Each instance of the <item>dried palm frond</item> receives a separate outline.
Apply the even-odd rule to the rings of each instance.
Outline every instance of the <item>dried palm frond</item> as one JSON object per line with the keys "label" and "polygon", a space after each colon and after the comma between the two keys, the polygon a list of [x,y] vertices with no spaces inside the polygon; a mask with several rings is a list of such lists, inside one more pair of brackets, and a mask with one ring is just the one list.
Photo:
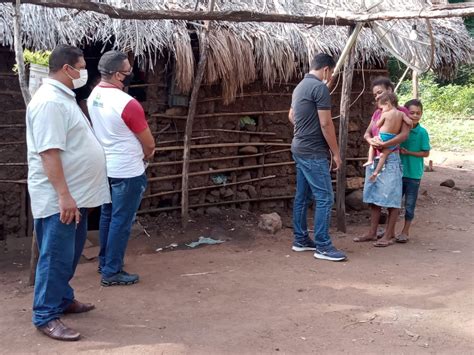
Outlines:
{"label": "dried palm frond", "polygon": [[[219,22],[213,24],[210,36],[210,49],[205,78],[206,83],[221,83],[223,95],[228,103],[243,86],[259,77],[269,88],[276,82],[286,82],[307,70],[311,59],[317,52],[326,52],[338,56],[347,41],[348,31],[347,27],[329,26],[310,26],[292,24]],[[133,52],[139,61],[146,62],[151,69],[156,62],[157,55],[164,52],[171,53],[176,58],[176,78],[178,86],[183,92],[190,92],[194,78],[195,62],[188,30],[194,24],[184,21],[160,20],[145,21],[112,19],[98,13],[56,8],[52,9],[34,5],[22,5],[22,29],[24,46],[33,49],[52,49],[57,43],[113,43],[113,48]],[[394,9],[420,10],[432,6],[429,0],[367,0],[363,1],[335,0],[216,0],[215,11],[245,10],[298,15],[323,14],[330,10],[344,10],[356,13],[384,11]],[[427,64],[431,59],[431,47],[406,39],[414,20],[401,20],[389,22],[382,22],[378,29],[385,28],[391,34],[386,36],[370,28],[365,28],[361,31],[356,46],[356,66],[383,63],[390,54],[387,44],[409,62],[413,63],[417,61]],[[432,69],[446,73],[446,68],[455,68],[459,64],[471,61],[474,45],[461,19],[439,19],[431,21],[435,44]],[[106,3],[131,9],[148,10],[153,9],[194,10],[197,0],[105,0]],[[9,4],[0,4],[0,45],[11,46],[13,42],[12,25],[13,7]],[[427,28],[421,24],[417,27],[421,42],[427,42]],[[198,10],[207,10],[208,0],[201,0],[198,4]],[[195,26],[195,30],[199,34],[201,26]],[[384,45],[385,37],[390,38]]]}

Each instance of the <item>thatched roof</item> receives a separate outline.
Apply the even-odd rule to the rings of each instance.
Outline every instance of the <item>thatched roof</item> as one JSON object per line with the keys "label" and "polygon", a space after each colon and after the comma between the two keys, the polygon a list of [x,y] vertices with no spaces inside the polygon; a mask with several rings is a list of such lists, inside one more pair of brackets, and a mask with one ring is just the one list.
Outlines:
{"label": "thatched roof", "polygon": [[[209,83],[222,82],[224,96],[231,99],[242,86],[260,77],[270,86],[277,81],[287,81],[307,68],[309,60],[316,52],[327,52],[337,56],[345,45],[348,35],[348,27],[328,26],[310,26],[292,24],[258,23],[237,23],[222,22],[214,24],[210,36],[210,53],[205,80]],[[142,62],[152,67],[158,53],[172,53],[176,59],[177,79],[179,87],[184,91],[190,91],[194,75],[195,62],[191,46],[190,31],[200,32],[202,28],[199,24],[184,21],[162,20],[117,20],[97,13],[62,9],[54,9],[33,5],[22,5],[22,18],[23,42],[26,47],[37,49],[50,49],[60,42],[78,44],[113,41],[116,49],[134,52]],[[356,54],[358,63],[373,64],[383,62],[390,54],[386,46],[396,49],[400,57],[404,58],[417,67],[426,67],[431,63],[430,37],[425,20],[398,20],[377,23],[372,27],[363,29],[357,43]],[[322,14],[329,9],[340,9],[363,13],[372,4],[367,0],[364,9],[354,0],[216,0],[216,10],[251,10],[263,12],[307,15]],[[438,19],[431,21],[435,46],[432,66],[434,70],[454,68],[459,64],[471,61],[473,43],[461,19]],[[105,0],[108,4],[136,9],[164,9],[195,10],[196,0]],[[430,6],[430,2],[418,0],[385,0],[369,11],[374,12],[393,9],[416,10]],[[13,9],[11,5],[0,4],[0,44],[12,45],[12,19]],[[417,27],[418,39],[415,43],[407,38],[414,23]],[[200,0],[199,9],[207,10],[207,0]]]}

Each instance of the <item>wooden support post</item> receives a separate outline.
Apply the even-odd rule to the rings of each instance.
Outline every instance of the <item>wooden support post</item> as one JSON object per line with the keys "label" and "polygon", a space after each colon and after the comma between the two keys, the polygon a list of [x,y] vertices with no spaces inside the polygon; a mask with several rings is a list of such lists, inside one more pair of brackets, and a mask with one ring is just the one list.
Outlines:
{"label": "wooden support post", "polygon": [[419,83],[418,74],[415,69],[412,72],[412,96],[414,99],[418,99],[419,97]]}
{"label": "wooden support post", "polygon": [[[339,147],[342,164],[337,172],[336,191],[336,203],[337,229],[345,233],[346,231],[345,201],[346,179],[346,155],[348,134],[349,118],[353,74],[354,60],[354,51],[356,40],[354,38],[353,44],[344,62],[344,69],[342,87],[340,109],[339,136]],[[351,32],[354,30],[352,27]]]}
{"label": "wooden support post", "polygon": [[[20,0],[16,0],[14,11],[14,19],[13,23],[14,35],[14,45],[15,57],[18,69],[19,84],[24,101],[25,107],[30,103],[31,97],[28,87],[26,78],[22,44],[21,41],[21,19]],[[36,268],[38,257],[38,248],[35,234],[28,226],[27,230],[29,235],[32,235],[32,239],[30,263],[30,273],[28,283],[30,285],[34,285]],[[31,209],[27,207],[28,213],[28,222],[32,221]],[[27,199],[27,204],[29,207],[29,199]],[[27,187],[25,186],[21,188],[27,189]]]}
{"label": "wooden support post", "polygon": [[[196,75],[192,91],[186,124],[185,131],[183,153],[182,183],[181,210],[182,225],[184,229],[188,224],[189,205],[189,197],[188,188],[189,178],[188,174],[189,170],[189,164],[191,149],[191,141],[193,124],[197,105],[199,91],[204,74],[207,62],[207,58],[209,46],[209,39],[208,34],[210,26],[210,22],[206,21],[203,29],[201,33],[199,46],[200,48],[199,55],[199,61]],[[212,12],[215,0],[210,0],[209,5],[209,11]]]}

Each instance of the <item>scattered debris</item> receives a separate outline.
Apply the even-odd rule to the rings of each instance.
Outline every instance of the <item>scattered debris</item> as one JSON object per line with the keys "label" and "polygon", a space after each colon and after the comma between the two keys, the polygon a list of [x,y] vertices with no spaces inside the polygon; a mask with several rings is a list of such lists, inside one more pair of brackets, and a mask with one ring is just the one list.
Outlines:
{"label": "scattered debris", "polygon": [[140,227],[141,227],[142,230],[145,235],[150,238],[151,236],[142,224],[137,220],[136,219],[136,224]]}
{"label": "scattered debris", "polygon": [[200,236],[202,237],[199,237],[198,241],[192,242],[189,244],[187,244],[185,245],[191,248],[194,248],[200,245],[205,244],[213,245],[214,244],[220,244],[226,242],[223,240],[219,240],[221,239],[216,240],[212,238],[206,237]]}
{"label": "scattered debris", "polygon": [[220,174],[219,175],[215,175],[211,176],[211,180],[212,180],[214,184],[219,185],[225,185],[227,182],[228,177],[226,175]]}
{"label": "scattered debris", "polygon": [[420,335],[412,332],[406,329],[405,328],[405,333],[410,337],[412,338],[412,341],[416,342],[420,337]]}
{"label": "scattered debris", "polygon": [[361,320],[347,324],[348,325],[343,326],[343,329],[347,328],[347,327],[360,324],[367,323],[371,322],[376,319],[377,315],[378,314],[373,314],[371,317],[365,320]]}
{"label": "scattered debris", "polygon": [[255,126],[256,125],[256,121],[252,118],[248,116],[244,116],[240,118],[240,120],[239,124],[241,128],[245,127],[247,125]]}
{"label": "scattered debris", "polygon": [[432,172],[434,171],[433,166],[433,161],[431,160],[429,160],[429,164],[424,166],[424,171],[427,172]]}
{"label": "scattered debris", "polygon": [[455,184],[454,180],[450,179],[448,179],[440,183],[440,186],[449,187],[447,188],[452,188],[456,185]]}
{"label": "scattered debris", "polygon": [[281,218],[279,214],[275,212],[272,212],[274,213],[260,215],[259,220],[258,226],[259,228],[272,234],[274,234],[278,231],[282,229],[282,222]]}
{"label": "scattered debris", "polygon": [[166,249],[174,249],[178,247],[178,244],[176,243],[172,243],[164,247],[157,248],[155,251],[158,252],[162,251]]}
{"label": "scattered debris", "polygon": [[212,271],[208,272],[193,273],[185,274],[181,274],[180,276],[184,277],[195,276],[199,276],[211,274],[215,274],[219,272],[216,271]]}

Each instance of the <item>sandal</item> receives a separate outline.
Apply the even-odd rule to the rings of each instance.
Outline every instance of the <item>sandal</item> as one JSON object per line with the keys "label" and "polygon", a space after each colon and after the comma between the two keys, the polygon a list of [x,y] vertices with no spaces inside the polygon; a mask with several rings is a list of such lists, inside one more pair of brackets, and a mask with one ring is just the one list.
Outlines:
{"label": "sandal", "polygon": [[377,237],[365,236],[360,236],[362,237],[357,237],[353,238],[353,242],[365,242],[376,241],[377,239]]}
{"label": "sandal", "polygon": [[395,237],[395,241],[398,243],[407,243],[409,240],[408,236],[404,234],[401,234]]}
{"label": "sandal", "polygon": [[387,241],[385,240],[379,240],[374,243],[373,242],[374,247],[387,247],[394,244],[394,243],[393,239],[391,239]]}

